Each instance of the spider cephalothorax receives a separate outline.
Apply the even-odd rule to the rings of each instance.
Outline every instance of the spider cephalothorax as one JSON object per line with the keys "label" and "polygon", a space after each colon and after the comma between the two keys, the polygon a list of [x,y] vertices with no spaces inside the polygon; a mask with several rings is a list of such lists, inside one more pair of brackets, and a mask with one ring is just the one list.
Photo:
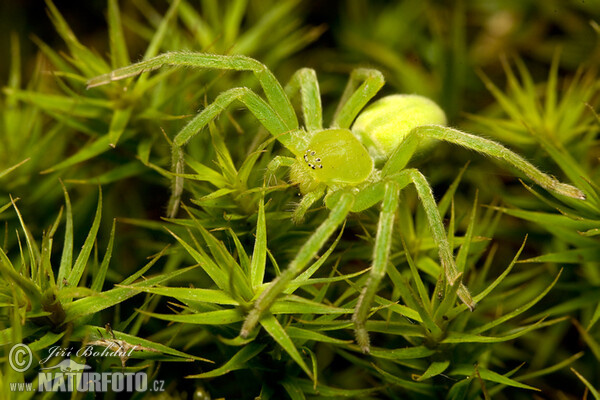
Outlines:
{"label": "spider cephalothorax", "polygon": [[366,180],[372,173],[374,166],[373,160],[366,149],[350,130],[337,128],[321,130],[314,133],[304,153],[296,158],[296,162],[292,166],[290,175],[292,183],[299,185],[302,195],[315,191],[318,185],[329,187],[358,185]]}
{"label": "spider cephalothorax", "polygon": [[[264,99],[247,88],[234,88],[222,93],[178,133],[173,142],[174,154],[179,154],[180,148],[234,101],[240,101],[293,156],[275,156],[268,166],[268,174],[283,166],[291,168],[291,180],[299,185],[303,198],[292,216],[297,222],[313,204],[324,197],[329,215],[303,245],[285,270],[259,293],[242,327],[241,336],[248,336],[271,306],[286,289],[292,280],[308,266],[323,246],[351,212],[360,212],[381,202],[381,207],[373,252],[373,260],[368,279],[360,295],[352,318],[358,343],[364,352],[369,352],[369,340],[365,324],[371,309],[371,304],[390,259],[391,240],[400,191],[410,184],[414,185],[424,208],[439,255],[441,267],[448,285],[455,286],[458,297],[472,310],[476,304],[461,280],[432,191],[425,177],[416,169],[406,167],[417,148],[436,140],[450,142],[503,160],[546,189],[556,194],[581,199],[586,197],[580,190],[543,173],[521,157],[498,143],[447,127],[444,113],[434,102],[421,96],[407,95],[388,96],[363,109],[384,84],[382,73],[371,69],[356,69],[351,75],[329,129],[323,129],[321,103],[316,73],[310,69],[302,69],[296,72],[284,88],[264,65],[253,59],[242,56],[226,56],[198,53],[167,53],[112,72],[89,81],[88,87],[101,85],[168,65],[253,72],[261,85],[265,95]],[[300,127],[290,98],[300,97],[304,127]]]}

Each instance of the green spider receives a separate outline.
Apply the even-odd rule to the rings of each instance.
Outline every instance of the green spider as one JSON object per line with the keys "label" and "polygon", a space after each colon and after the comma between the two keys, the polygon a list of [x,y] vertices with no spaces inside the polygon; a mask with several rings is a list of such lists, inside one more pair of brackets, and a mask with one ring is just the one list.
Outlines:
{"label": "green spider", "polygon": [[[503,160],[546,189],[562,195],[585,200],[585,195],[577,188],[560,182],[542,172],[521,157],[498,143],[447,127],[445,114],[435,103],[423,97],[410,95],[395,95],[382,98],[360,113],[385,83],[379,70],[359,69],[353,71],[329,128],[323,128],[320,93],[316,73],[311,69],[299,69],[284,88],[265,65],[253,59],[238,55],[227,56],[198,53],[170,52],[114,71],[90,80],[87,88],[130,77],[168,65],[224,70],[253,71],[264,92],[266,100],[246,87],[233,88],[222,93],[183,128],[173,141],[176,152],[234,101],[240,101],[258,120],[295,157],[277,156],[268,165],[270,174],[280,167],[289,167],[291,180],[298,185],[303,196],[293,215],[294,221],[300,221],[307,210],[322,197],[330,212],[328,216],[302,246],[287,268],[259,295],[242,325],[241,336],[247,337],[290,282],[305,269],[351,212],[360,212],[382,202],[374,246],[372,267],[367,281],[359,297],[352,319],[358,344],[365,353],[370,351],[369,337],[365,326],[374,296],[383,277],[389,260],[391,240],[400,191],[409,184],[413,184],[423,205],[433,237],[438,248],[442,268],[449,285],[458,284],[457,295],[471,310],[476,306],[468,290],[462,283],[431,188],[423,174],[416,169],[406,167],[418,146],[431,139],[447,141]],[[304,126],[299,123],[290,99],[300,97]]]}

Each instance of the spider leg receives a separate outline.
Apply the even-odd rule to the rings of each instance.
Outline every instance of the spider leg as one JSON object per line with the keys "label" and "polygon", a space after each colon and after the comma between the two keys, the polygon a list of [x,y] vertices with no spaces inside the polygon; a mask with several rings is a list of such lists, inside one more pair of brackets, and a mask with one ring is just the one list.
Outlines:
{"label": "spider leg", "polygon": [[332,127],[349,128],[358,114],[370,100],[374,97],[384,84],[385,80],[381,72],[377,70],[360,68],[353,71],[348,82],[334,116],[332,123]]}
{"label": "spider leg", "polygon": [[[446,235],[443,223],[430,186],[424,176],[417,169],[405,169],[396,174],[390,175],[385,178],[387,180],[392,180],[398,183],[401,189],[413,182],[425,211],[434,241],[438,249],[439,256],[443,271],[449,284],[454,285],[462,274],[457,268],[454,259],[452,251]],[[458,297],[472,310],[477,306],[465,285],[461,282],[457,290]]]}
{"label": "spider leg", "polygon": [[413,129],[393,153],[383,169],[383,174],[387,175],[402,170],[410,160],[419,143],[419,138],[428,137],[456,144],[502,160],[519,170],[526,176],[547,190],[565,196],[585,200],[585,194],[577,188],[571,185],[563,183],[551,176],[544,173],[520,156],[497,142],[447,127],[436,125],[428,125]]}
{"label": "spider leg", "polygon": [[[438,248],[439,256],[443,270],[450,285],[454,285],[457,280],[461,277],[462,273],[457,269],[452,252],[437,205],[433,196],[432,190],[424,175],[419,171],[415,169],[407,169],[402,171],[399,175],[406,175],[414,185],[425,211],[433,238]],[[474,309],[476,305],[468,290],[464,284],[461,282],[457,290],[457,295],[461,300],[470,310]]]}
{"label": "spider leg", "polygon": [[312,205],[318,200],[324,196],[325,192],[325,186],[318,186],[315,190],[309,192],[303,196],[300,202],[294,211],[292,217],[293,222],[296,224],[302,223],[305,214]]}
{"label": "spider leg", "polygon": [[118,69],[106,74],[88,80],[88,88],[103,85],[118,80],[136,76],[142,73],[158,69],[165,65],[178,67],[183,66],[198,68],[225,70],[252,71],[261,85],[270,104],[284,120],[288,130],[297,129],[298,125],[297,118],[289,100],[280,84],[265,65],[251,58],[240,55],[222,55],[186,52],[168,52],[146,60]]}
{"label": "spider leg", "polygon": [[328,239],[343,222],[350,211],[355,197],[349,193],[344,193],[340,198],[339,202],[332,208],[328,217],[317,229],[304,244],[299,250],[295,257],[281,275],[274,279],[260,295],[245,320],[240,333],[241,337],[247,337],[251,331],[255,328],[262,316],[266,313],[277,298],[285,289],[288,284],[308,265]]}
{"label": "spider leg", "polygon": [[[168,52],[146,60],[118,69],[106,74],[92,78],[88,82],[88,88],[104,85],[114,81],[136,76],[145,72],[153,71],[166,65],[177,67],[185,66],[189,67],[220,70],[249,71],[254,73],[264,92],[268,102],[254,102],[263,115],[259,116],[255,113],[261,123],[272,122],[266,128],[274,135],[291,151],[297,156],[304,150],[306,138],[298,130],[299,126],[295,112],[290,101],[281,85],[265,65],[251,58],[240,55],[221,55],[185,52]],[[191,125],[180,132],[180,137],[176,144],[181,145],[192,137],[196,132],[189,131],[195,126]],[[240,94],[228,93],[229,96],[243,96]],[[240,88],[241,91],[250,89]]]}
{"label": "spider leg", "polygon": [[[318,200],[324,196],[326,187],[320,185],[303,196],[300,202],[293,212],[292,219],[294,223],[298,224],[302,222],[305,214],[310,207]],[[294,158],[281,156],[275,156],[269,163],[267,167],[268,184],[270,184],[271,177],[275,176],[275,173],[277,169],[284,166],[290,167],[297,161]]]}
{"label": "spider leg", "polygon": [[293,99],[299,93],[301,98],[301,102],[305,126],[308,131],[322,130],[322,109],[320,93],[317,77],[314,69],[302,68],[295,72],[285,88],[288,98]]}
{"label": "spider leg", "polygon": [[400,189],[399,184],[393,181],[388,181],[385,186],[385,193],[383,199],[382,207],[378,223],[373,258],[373,262],[368,279],[359,297],[352,319],[354,325],[356,340],[364,353],[368,353],[370,350],[369,337],[365,325],[373,299],[380,282],[386,273],[386,267],[389,259],[395,214],[398,206],[398,201]]}
{"label": "spider leg", "polygon": [[174,139],[173,143],[177,146],[183,146],[195,135],[229,106],[233,101],[239,101],[252,113],[263,126],[285,146],[289,148],[293,153],[295,148],[293,135],[295,132],[288,130],[284,122],[269,104],[251,90],[244,87],[230,89],[221,93],[214,101],[205,108],[184,126]]}
{"label": "spider leg", "polygon": [[266,172],[267,184],[269,186],[273,177],[274,177],[277,170],[282,167],[291,167],[296,161],[293,157],[280,156],[276,156],[268,163]]}

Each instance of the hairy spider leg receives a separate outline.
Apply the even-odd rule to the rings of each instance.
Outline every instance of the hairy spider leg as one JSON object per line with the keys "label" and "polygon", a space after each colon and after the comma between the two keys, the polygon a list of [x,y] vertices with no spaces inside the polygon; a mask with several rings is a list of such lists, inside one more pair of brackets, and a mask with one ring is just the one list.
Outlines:
{"label": "hairy spider leg", "polygon": [[177,213],[179,202],[183,188],[183,180],[182,174],[184,163],[181,148],[195,135],[199,132],[230,105],[234,101],[240,101],[274,137],[278,139],[286,146],[296,131],[283,134],[287,131],[284,122],[268,103],[248,88],[234,88],[221,93],[213,102],[207,106],[183,127],[173,140],[172,151],[172,171],[174,172],[171,195],[167,212],[167,217],[174,217]]}
{"label": "hairy spider leg", "polygon": [[[381,212],[379,218],[374,250],[372,267],[366,283],[359,297],[352,319],[354,323],[356,340],[363,352],[368,353],[370,348],[368,333],[366,329],[366,323],[372,303],[380,282],[386,274],[386,269],[389,258],[391,239],[395,215],[398,208],[398,201],[400,190],[412,183],[415,187],[426,214],[432,235],[438,249],[441,266],[449,284],[454,285],[462,275],[456,267],[441,217],[438,210],[431,188],[424,176],[417,169],[405,169],[396,174],[385,177],[385,182]],[[472,311],[476,305],[465,285],[461,282],[456,290],[458,296]],[[381,199],[381,187],[379,182],[371,194],[378,200]]]}
{"label": "hairy spider leg", "polygon": [[316,73],[313,69],[307,68],[303,68],[296,71],[288,83],[285,87],[285,91],[289,99],[293,99],[296,95],[300,94],[301,104],[303,115],[305,128],[310,132],[324,129],[322,128],[322,109],[320,91]]}
{"label": "hairy spider leg", "polygon": [[297,161],[294,158],[285,156],[276,156],[267,164],[266,175],[267,185],[270,186],[272,178],[276,177],[276,172],[279,168],[286,167],[291,167]]}
{"label": "hairy spider leg", "polygon": [[[249,57],[238,55],[220,55],[199,53],[169,52],[113,71],[107,74],[93,78],[88,81],[88,88],[103,85],[118,80],[138,75],[145,72],[155,70],[166,65],[177,67],[185,66],[208,69],[244,71],[252,71],[260,84],[269,103],[267,103],[247,88],[237,88],[223,93],[218,97],[219,101],[215,106],[221,109],[212,109],[213,119],[217,115],[234,100],[239,100],[254,113],[261,123],[276,121],[266,127],[282,144],[296,155],[300,154],[304,150],[302,145],[305,140],[297,131],[299,127],[297,118],[290,101],[281,85],[265,65]],[[210,114],[206,113],[202,117],[198,116],[182,129],[176,137],[175,144],[180,146],[189,140],[208,122],[200,123]]]}
{"label": "hairy spider leg", "polygon": [[385,83],[385,79],[379,70],[361,68],[353,70],[334,115],[331,127],[347,128],[349,129],[354,120],[367,103],[375,96]]}
{"label": "hairy spider leg", "polygon": [[364,353],[370,352],[370,345],[369,336],[365,326],[374,296],[377,291],[380,282],[386,274],[386,267],[389,259],[394,222],[396,211],[398,207],[400,189],[399,184],[391,180],[386,182],[385,186],[381,211],[379,217],[373,254],[373,263],[366,282],[359,297],[352,319],[354,325],[356,341]]}
{"label": "hairy spider leg", "polygon": [[280,294],[284,291],[287,286],[297,275],[301,273],[316,255],[330,237],[345,220],[352,206],[355,197],[350,192],[346,192],[341,195],[339,202],[331,210],[328,217],[317,229],[302,246],[294,258],[286,269],[268,285],[255,302],[253,307],[244,321],[240,334],[243,337],[247,337],[252,330],[256,327],[261,318],[270,308]]}
{"label": "hairy spider leg", "polygon": [[326,185],[320,185],[312,191],[303,195],[300,201],[297,206],[294,210],[292,216],[292,221],[296,224],[300,224],[303,220],[306,213],[315,202],[322,198],[325,194],[326,189]]}
{"label": "hairy spider leg", "polygon": [[271,134],[276,137],[287,147],[290,134],[280,135],[283,133],[289,133],[285,123],[268,103],[250,89],[242,87],[227,90],[218,95],[212,103],[208,105],[182,128],[182,129],[176,136],[173,143],[178,146],[183,146],[202,129],[235,101],[241,102]]}
{"label": "hairy spider leg", "polygon": [[432,138],[456,144],[504,161],[520,171],[526,176],[548,191],[569,197],[584,200],[586,196],[582,191],[571,185],[563,183],[551,176],[544,173],[520,156],[497,142],[447,127],[438,125],[428,125],[414,128],[392,154],[383,169],[383,174],[388,175],[401,170],[405,167],[410,160],[422,138]]}

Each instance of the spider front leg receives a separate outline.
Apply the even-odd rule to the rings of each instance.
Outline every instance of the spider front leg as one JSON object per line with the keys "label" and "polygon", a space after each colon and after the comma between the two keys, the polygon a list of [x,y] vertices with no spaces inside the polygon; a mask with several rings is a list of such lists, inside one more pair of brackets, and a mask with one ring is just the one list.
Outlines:
{"label": "spider front leg", "polygon": [[272,178],[276,177],[276,172],[279,168],[286,167],[291,167],[297,161],[293,158],[284,156],[275,156],[267,165],[266,173],[267,185],[270,185]]}
{"label": "spider front leg", "polygon": [[395,215],[398,205],[400,188],[398,184],[393,181],[386,182],[381,211],[379,218],[373,255],[373,263],[366,283],[359,297],[352,319],[354,325],[356,340],[362,351],[367,354],[370,350],[370,343],[368,333],[365,326],[369,311],[380,282],[386,274],[386,268],[389,258]]}
{"label": "spider front leg", "polygon": [[281,85],[265,65],[251,58],[239,55],[230,56],[199,53],[169,52],[155,57],[111,72],[88,80],[88,88],[99,86],[154,70],[166,65],[178,67],[183,66],[208,69],[243,71],[253,72],[262,88],[268,101],[267,103],[247,88],[237,88],[223,93],[216,99],[214,103],[193,119],[176,137],[175,144],[181,146],[194,136],[199,130],[215,117],[234,100],[240,100],[275,137],[296,156],[303,152],[305,139],[298,131],[298,121],[290,101]]}
{"label": "spider front leg", "polygon": [[291,133],[287,128],[284,122],[278,115],[273,108],[251,90],[244,87],[230,89],[222,93],[210,104],[190,121],[175,137],[174,142],[175,146],[182,146],[185,144],[222,112],[234,101],[240,101],[257,119],[270,133],[283,143],[286,147],[292,143]]}
{"label": "spider front leg", "polygon": [[247,337],[278,297],[295,277],[302,272],[311,261],[318,253],[325,243],[343,222],[349,213],[354,201],[354,196],[347,192],[342,194],[335,207],[332,208],[328,217],[317,229],[304,244],[299,250],[295,257],[290,263],[287,269],[282,272],[280,276],[276,277],[260,295],[245,320],[241,329],[240,336]]}
{"label": "spider front leg", "polygon": [[364,107],[377,93],[385,83],[385,79],[380,71],[373,69],[367,69],[361,68],[353,71],[346,87],[334,116],[331,126],[335,128],[349,128],[356,117]]}
{"label": "spider front leg", "polygon": [[286,122],[288,129],[297,129],[297,119],[290,102],[283,89],[277,80],[264,64],[246,56],[236,55],[231,56],[201,53],[169,52],[113,71],[89,80],[87,87],[91,88],[158,69],[165,65],[178,67],[185,66],[197,68],[244,71],[250,71],[254,73],[262,87],[268,100]]}
{"label": "spider front leg", "polygon": [[[292,214],[292,219],[295,224],[298,224],[302,222],[305,214],[312,205],[318,200],[324,196],[325,192],[325,186],[319,185],[313,190],[304,195]],[[291,167],[296,163],[296,159],[290,157],[280,156],[276,156],[271,160],[267,166],[267,184],[270,185],[271,178],[274,177],[277,170],[282,167]]]}
{"label": "spider front leg", "polygon": [[310,132],[322,129],[322,109],[320,93],[317,77],[314,69],[303,68],[295,72],[285,88],[286,93],[291,100],[298,94],[300,95],[305,127]]}

